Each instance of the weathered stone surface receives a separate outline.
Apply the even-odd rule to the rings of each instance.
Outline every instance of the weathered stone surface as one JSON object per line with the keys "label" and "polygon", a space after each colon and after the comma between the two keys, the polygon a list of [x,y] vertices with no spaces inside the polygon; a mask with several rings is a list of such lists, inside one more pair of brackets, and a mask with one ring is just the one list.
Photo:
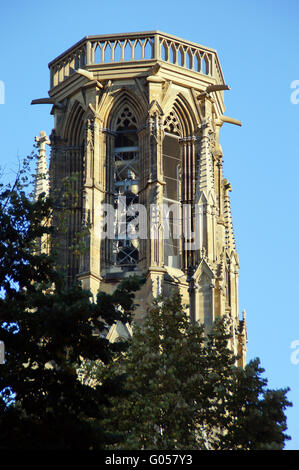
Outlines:
{"label": "weathered stone surface", "polygon": [[[77,176],[74,188],[78,196],[78,203],[70,218],[68,232],[61,238],[63,258],[61,262],[67,264],[70,281],[77,278],[95,294],[99,288],[111,292],[121,278],[134,272],[144,274],[147,280],[136,300],[140,305],[135,317],[140,320],[152,298],[159,294],[166,295],[173,286],[179,287],[185,303],[189,305],[191,292],[195,319],[204,322],[208,329],[215,318],[226,314],[230,317],[233,336],[232,346],[241,356],[240,363],[245,364],[246,342],[246,319],[239,320],[238,291],[238,277],[239,263],[233,231],[229,193],[231,186],[222,174],[222,151],[219,141],[219,132],[224,122],[240,125],[239,121],[224,116],[224,90],[229,89],[224,80],[216,51],[158,31],[86,37],[49,64],[51,79],[50,99],[55,120],[55,127],[51,136],[51,181],[56,188],[65,176]],[[138,222],[145,230],[146,237],[121,240],[103,239],[101,223],[105,214],[101,211],[102,203],[115,205],[116,194],[130,195],[132,202],[142,204],[146,209],[146,216]],[[71,253],[71,240],[86,222],[91,224],[90,236],[85,239],[87,251],[79,260]],[[165,239],[163,208],[167,204],[180,209],[170,220],[170,229],[177,220],[181,231],[180,236]],[[190,262],[194,267],[193,279],[187,276]]]}

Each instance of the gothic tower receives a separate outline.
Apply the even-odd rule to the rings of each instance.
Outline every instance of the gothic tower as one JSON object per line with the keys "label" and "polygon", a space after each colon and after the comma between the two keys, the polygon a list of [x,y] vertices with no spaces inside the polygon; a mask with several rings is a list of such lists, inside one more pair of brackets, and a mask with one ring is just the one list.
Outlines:
{"label": "gothic tower", "polygon": [[[178,286],[186,304],[190,304],[190,316],[209,327],[216,316],[229,315],[233,334],[232,347],[241,357],[240,364],[245,364],[246,342],[246,320],[239,320],[238,291],[239,262],[234,237],[229,194],[232,186],[222,175],[222,150],[219,141],[219,132],[224,122],[241,125],[237,120],[224,116],[224,90],[230,89],[225,83],[216,51],[158,31],[136,33],[90,36],[84,38],[50,63],[50,85],[49,98],[34,100],[32,104],[53,103],[54,128],[50,137],[51,145],[50,171],[52,188],[60,188],[65,177],[76,176],[72,184],[77,195],[77,202],[70,217],[67,232],[59,239],[61,263],[66,266],[69,282],[78,279],[95,294],[99,290],[111,291],[122,278],[133,273],[141,273],[147,278],[137,300],[140,306],[136,313],[136,319],[143,315],[151,298],[162,292],[165,296],[173,284]],[[73,253],[71,247],[74,236],[88,222],[91,227],[90,234],[85,238],[86,252],[79,257]]]}

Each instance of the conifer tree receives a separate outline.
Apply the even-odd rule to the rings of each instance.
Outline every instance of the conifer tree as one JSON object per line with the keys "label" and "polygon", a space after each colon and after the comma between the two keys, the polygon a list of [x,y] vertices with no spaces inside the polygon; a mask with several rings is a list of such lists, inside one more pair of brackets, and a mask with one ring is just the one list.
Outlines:
{"label": "conifer tree", "polygon": [[135,327],[128,351],[107,368],[97,371],[98,378],[117,375],[126,377],[127,396],[113,402],[113,408],[107,410],[106,425],[108,429],[122,431],[124,438],[124,442],[113,447],[124,449],[178,450],[191,449],[227,450],[282,449],[288,436],[284,433],[286,429],[286,418],[284,411],[290,404],[285,397],[288,390],[266,390],[267,380],[261,377],[262,370],[258,360],[252,361],[243,369],[236,366],[236,358],[229,347],[229,324],[227,319],[217,320],[210,332],[205,332],[203,326],[190,323],[177,292],[171,296],[155,300],[146,317],[144,325]]}
{"label": "conifer tree", "polygon": [[46,222],[59,207],[55,200],[43,194],[36,200],[28,194],[28,162],[20,172],[13,186],[1,186],[0,191],[0,338],[5,344],[5,363],[0,365],[0,449],[101,449],[108,438],[101,423],[103,405],[109,405],[109,398],[121,393],[120,380],[108,380],[94,387],[89,386],[79,379],[77,371],[83,361],[93,360],[106,364],[112,359],[115,350],[120,350],[122,345],[109,343],[104,332],[116,321],[129,322],[134,308],[134,292],[139,288],[140,282],[137,278],[128,278],[110,295],[99,292],[96,300],[78,284],[66,287],[63,274],[58,268],[54,255],[36,249],[37,241],[46,235],[51,237],[57,228]]}

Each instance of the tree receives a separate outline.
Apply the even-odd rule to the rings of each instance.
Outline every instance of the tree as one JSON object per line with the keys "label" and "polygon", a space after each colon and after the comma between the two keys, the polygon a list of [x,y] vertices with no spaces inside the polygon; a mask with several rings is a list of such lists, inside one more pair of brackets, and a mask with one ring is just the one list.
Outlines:
{"label": "tree", "polygon": [[244,369],[240,368],[234,370],[234,377],[230,393],[227,398],[227,408],[230,413],[230,418],[225,434],[220,437],[219,448],[224,450],[235,449],[258,450],[282,450],[286,440],[291,438],[283,432],[287,430],[286,419],[284,411],[287,407],[293,405],[286,399],[286,394],[289,389],[268,390],[267,387],[268,380],[262,377],[264,370],[260,365],[260,361],[258,358],[249,362]]}
{"label": "tree", "polygon": [[57,268],[56,260],[53,254],[48,254],[37,249],[37,241],[46,235],[52,237],[57,229],[47,222],[58,207],[54,199],[42,195],[35,201],[26,190],[28,181],[28,164],[26,163],[19,173],[14,185],[0,188],[0,286],[1,290],[0,305],[0,338],[5,342],[6,358],[5,364],[0,366],[0,448],[63,449],[100,449],[113,435],[107,435],[101,423],[103,405],[109,406],[109,398],[121,394],[121,379],[109,379],[92,387],[80,380],[77,373],[81,363],[90,360],[107,364],[112,359],[114,352],[123,349],[123,344],[112,344],[105,338],[105,331],[116,321],[130,322],[134,307],[134,292],[139,288],[140,280],[136,278],[129,278],[122,282],[111,295],[99,292],[96,300],[78,284],[66,288],[63,275]]}
{"label": "tree", "polygon": [[135,326],[129,349],[106,368],[97,369],[97,379],[125,375],[126,379],[127,396],[119,400],[113,400],[113,408],[106,411],[106,427],[112,431],[116,429],[123,432],[124,442],[113,447],[124,449],[154,449],[158,450],[209,449],[282,449],[288,436],[284,433],[286,426],[285,408],[291,405],[286,398],[287,390],[266,390],[267,380],[261,377],[262,371],[258,360],[252,361],[243,369],[236,366],[236,359],[228,346],[229,332],[227,319],[217,320],[212,330],[207,336],[202,325],[190,323],[184,310],[179,293],[175,293],[169,298],[155,300],[147,315],[143,326]]}

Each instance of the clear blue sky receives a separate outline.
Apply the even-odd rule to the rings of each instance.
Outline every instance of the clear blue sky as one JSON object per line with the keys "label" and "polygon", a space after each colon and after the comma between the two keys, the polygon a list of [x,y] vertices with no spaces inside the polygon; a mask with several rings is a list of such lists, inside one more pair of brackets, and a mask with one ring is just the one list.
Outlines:
{"label": "clear blue sky", "polygon": [[221,141],[224,153],[224,174],[232,183],[232,205],[236,239],[240,260],[240,310],[246,309],[248,326],[248,359],[259,356],[271,388],[291,387],[288,397],[295,404],[288,412],[289,433],[293,438],[287,445],[287,449],[299,449],[299,366],[291,363],[291,342],[299,338],[298,275],[299,258],[298,253],[299,104],[291,104],[291,83],[299,78],[299,0],[215,0],[211,2],[192,0],[165,2],[154,0],[143,2],[134,0],[106,2],[91,0],[16,1],[1,4],[0,55],[0,80],[5,84],[5,103],[0,105],[0,165],[5,168],[7,176],[17,168],[17,156],[22,157],[31,152],[34,138],[43,129],[49,134],[53,126],[49,105],[30,106],[30,100],[47,96],[49,85],[48,62],[86,35],[114,33],[157,29],[217,49],[225,78],[232,90],[226,92],[226,114],[244,122],[241,128],[227,124],[221,129]]}

